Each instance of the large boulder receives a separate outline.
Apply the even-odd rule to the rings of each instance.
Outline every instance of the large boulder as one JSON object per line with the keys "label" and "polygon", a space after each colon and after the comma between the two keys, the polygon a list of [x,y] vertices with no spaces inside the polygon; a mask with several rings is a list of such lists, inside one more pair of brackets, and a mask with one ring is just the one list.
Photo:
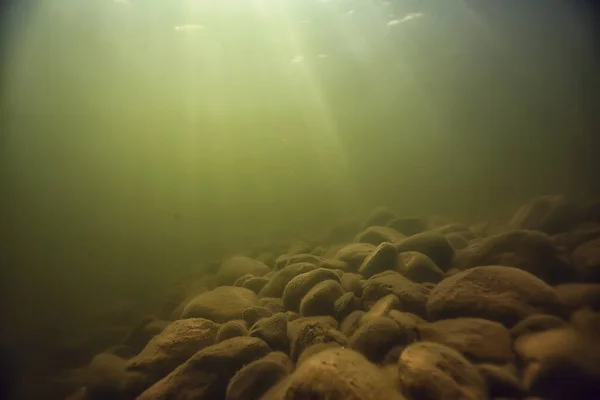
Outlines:
{"label": "large boulder", "polygon": [[138,355],[130,359],[126,366],[126,370],[131,373],[126,384],[126,392],[133,397],[140,393],[155,382],[162,378],[191,357],[197,352],[213,344],[218,331],[218,326],[210,320],[199,318],[191,318],[172,322],[159,334],[152,339]]}
{"label": "large boulder", "polygon": [[398,253],[409,251],[414,251],[425,254],[433,260],[436,265],[444,271],[447,271],[451,266],[454,253],[454,249],[446,237],[441,233],[429,231],[425,231],[408,237],[400,242],[395,244]]}
{"label": "large boulder", "polygon": [[298,312],[300,307],[300,303],[307,293],[318,283],[328,280],[333,280],[340,282],[339,276],[331,270],[322,268],[319,268],[314,270],[298,275],[291,280],[286,286],[282,298],[285,309]]}
{"label": "large boulder", "polygon": [[295,277],[299,275],[313,270],[317,268],[314,264],[306,262],[301,263],[291,264],[284,267],[275,274],[266,285],[264,285],[260,292],[260,297],[281,297],[288,283]]}
{"label": "large boulder", "polygon": [[441,344],[429,342],[418,342],[407,347],[401,354],[398,363],[399,386],[404,394],[411,399],[444,400],[453,400],[457,399],[470,400],[488,400],[487,391],[485,382],[475,367],[457,351]]}
{"label": "large boulder", "polygon": [[397,272],[393,271],[385,271],[366,280],[363,286],[362,300],[366,308],[370,308],[373,305],[380,299],[389,294],[393,294],[400,300],[401,306],[401,311],[405,311],[420,315],[426,315],[426,305],[429,293],[429,289],[422,285],[412,282]]}
{"label": "large boulder", "polygon": [[557,195],[543,195],[532,199],[524,204],[516,213],[508,224],[517,229],[523,229],[536,230],[551,234],[567,231],[576,225],[581,220],[581,210],[563,196]]}
{"label": "large boulder", "polygon": [[421,340],[439,343],[452,348],[462,353],[465,357],[473,362],[485,362],[502,364],[512,362],[514,358],[510,332],[500,323],[477,318],[458,318],[442,320],[428,324],[422,324],[418,326],[419,335]]}
{"label": "large boulder", "polygon": [[167,376],[150,387],[139,396],[137,400],[158,400],[162,399],[181,400],[204,400],[225,398],[226,390],[230,380],[236,373],[246,365],[264,356],[270,352],[268,345],[260,339],[251,337],[236,337],[205,348],[197,353]]}
{"label": "large boulder", "polygon": [[453,262],[454,267],[463,270],[474,267],[488,265],[504,265],[519,268],[528,272],[551,284],[572,280],[573,273],[571,268],[560,256],[559,252],[549,236],[543,233],[529,230],[513,230],[491,236],[476,242],[457,252]]}
{"label": "large boulder", "polygon": [[507,326],[511,327],[524,318],[537,313],[546,313],[556,315],[563,315],[564,310],[556,291],[541,280],[531,274],[516,268],[501,266],[486,266],[473,268],[456,274],[442,281],[431,291],[427,305],[428,316],[432,320],[465,317],[481,318],[499,322]]}
{"label": "large boulder", "polygon": [[252,291],[243,287],[225,286],[221,286],[211,291],[201,294],[188,303],[184,309],[181,318],[205,318],[218,323],[221,323],[236,319],[241,319],[245,310],[255,305],[258,300],[258,296]]}
{"label": "large boulder", "polygon": [[321,351],[306,360],[297,368],[295,372],[268,392],[262,399],[267,400],[317,399],[344,400],[372,400],[376,399],[401,400],[405,398],[397,391],[392,383],[382,372],[359,353],[349,349],[333,348]]}
{"label": "large boulder", "polygon": [[249,275],[259,277],[264,275],[270,272],[270,268],[265,263],[248,257],[239,256],[235,256],[224,261],[219,268],[216,275],[219,285],[233,285],[237,279],[245,275]]}
{"label": "large boulder", "polygon": [[576,248],[572,256],[573,265],[575,269],[577,277],[582,281],[589,282],[600,283],[600,238],[597,238],[582,244]]}

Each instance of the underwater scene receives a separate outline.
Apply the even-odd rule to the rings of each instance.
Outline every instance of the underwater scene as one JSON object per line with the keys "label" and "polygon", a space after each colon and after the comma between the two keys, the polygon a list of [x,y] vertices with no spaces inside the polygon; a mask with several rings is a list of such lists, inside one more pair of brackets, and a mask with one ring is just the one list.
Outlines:
{"label": "underwater scene", "polygon": [[11,0],[0,5],[0,400],[590,400],[600,398],[600,83],[598,11],[589,0]]}

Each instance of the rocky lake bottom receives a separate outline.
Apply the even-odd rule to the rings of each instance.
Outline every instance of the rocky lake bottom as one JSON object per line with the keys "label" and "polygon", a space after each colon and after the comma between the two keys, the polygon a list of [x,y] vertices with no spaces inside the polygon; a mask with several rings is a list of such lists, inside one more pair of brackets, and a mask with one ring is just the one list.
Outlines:
{"label": "rocky lake bottom", "polygon": [[338,224],[323,237],[257,249],[220,260],[212,270],[191,275],[165,288],[155,309],[117,315],[109,325],[60,354],[66,366],[48,377],[47,397],[74,400],[198,400],[405,399],[409,400],[492,399],[564,400],[597,398],[600,388],[600,202],[578,205],[563,196],[539,196],[528,201],[505,223],[460,224],[428,218],[404,217],[386,208],[377,209],[364,221]]}

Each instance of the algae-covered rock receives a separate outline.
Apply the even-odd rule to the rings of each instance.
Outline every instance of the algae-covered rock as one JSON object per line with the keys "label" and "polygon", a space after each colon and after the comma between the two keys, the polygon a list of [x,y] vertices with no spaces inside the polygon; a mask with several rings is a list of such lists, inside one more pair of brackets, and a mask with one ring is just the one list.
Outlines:
{"label": "algae-covered rock", "polygon": [[520,269],[501,266],[485,266],[470,269],[459,273],[443,280],[432,290],[427,303],[428,316],[432,320],[465,317],[481,318],[499,322],[510,328],[521,320],[533,314],[544,313],[556,315],[564,315],[564,310],[556,291],[538,278]]}
{"label": "algae-covered rock", "polygon": [[242,287],[226,286],[221,286],[211,291],[201,294],[188,303],[184,309],[182,314],[182,318],[205,318],[216,322],[221,323],[236,319],[241,319],[245,310],[255,305],[258,300],[258,296],[250,290]]}

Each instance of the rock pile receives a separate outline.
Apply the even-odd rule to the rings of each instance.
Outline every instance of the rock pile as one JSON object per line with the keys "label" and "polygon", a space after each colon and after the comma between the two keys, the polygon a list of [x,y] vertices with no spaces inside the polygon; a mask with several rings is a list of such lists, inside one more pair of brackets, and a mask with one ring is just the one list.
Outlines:
{"label": "rock pile", "polygon": [[547,400],[596,399],[600,393],[600,223],[585,218],[591,213],[560,196],[543,196],[526,203],[505,226],[436,225],[427,219],[399,215],[385,208],[377,209],[364,223],[348,224],[332,229],[323,241],[293,243],[287,249],[225,259],[215,273],[204,275],[202,289],[180,295],[181,304],[172,304],[152,318],[137,322],[119,343],[114,343],[76,371],[80,386],[69,399],[212,400],[282,400],[319,399],[368,400],[383,399],[432,400],[543,399]]}

